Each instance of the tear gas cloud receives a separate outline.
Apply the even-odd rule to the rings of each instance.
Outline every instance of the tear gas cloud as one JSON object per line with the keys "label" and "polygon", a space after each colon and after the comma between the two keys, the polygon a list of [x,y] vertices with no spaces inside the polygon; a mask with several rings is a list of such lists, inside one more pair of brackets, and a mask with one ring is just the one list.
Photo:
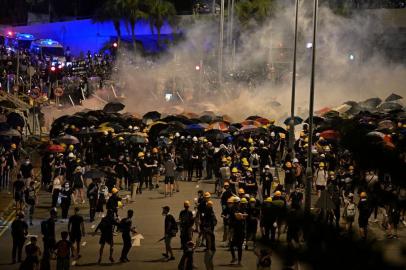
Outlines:
{"label": "tear gas cloud", "polygon": [[[221,88],[217,90],[212,81],[217,71],[218,21],[214,21],[210,15],[194,23],[183,23],[184,40],[180,42],[152,64],[138,56],[136,65],[129,61],[129,52],[118,58],[119,71],[114,77],[122,82],[122,88],[125,96],[126,110],[141,113],[152,110],[156,110],[171,113],[180,113],[184,110],[199,113],[205,110],[213,110],[218,113],[229,115],[237,121],[254,114],[278,120],[284,119],[290,111],[294,18],[294,5],[281,10],[271,19],[261,27],[254,27],[255,31],[238,31],[239,39],[235,59],[232,63],[230,50],[224,49],[224,73],[229,77],[236,76],[236,71],[247,70],[261,65],[268,66],[264,81],[252,77],[244,82],[226,79]],[[379,17],[366,12],[353,14],[350,18],[336,15],[327,7],[320,7],[318,17],[317,58],[315,93],[315,110],[325,107],[335,107],[348,100],[360,101],[375,96],[384,98],[393,92],[406,96],[406,69],[403,64],[389,62],[372,41],[386,29]],[[309,44],[312,40],[312,3],[302,3],[299,10],[296,99],[296,110],[298,115],[306,116],[308,109],[311,57],[312,51]],[[176,104],[165,101],[165,93],[166,89],[172,89],[175,96],[181,96]],[[203,58],[203,67],[198,71],[196,67]],[[281,78],[276,84],[272,76],[277,76]],[[139,68],[150,64],[151,68]],[[270,75],[274,67],[277,73]],[[235,69],[230,71],[232,65]],[[277,106],[276,101],[282,105]]]}

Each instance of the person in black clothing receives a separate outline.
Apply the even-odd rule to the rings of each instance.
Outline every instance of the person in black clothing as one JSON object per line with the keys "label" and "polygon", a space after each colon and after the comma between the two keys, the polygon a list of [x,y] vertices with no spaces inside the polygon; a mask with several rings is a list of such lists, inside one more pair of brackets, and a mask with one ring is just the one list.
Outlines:
{"label": "person in black clothing", "polygon": [[204,259],[205,263],[206,269],[210,270],[214,270],[213,259],[216,250],[215,243],[215,236],[214,231],[215,227],[217,224],[217,220],[215,214],[213,210],[213,202],[208,200],[204,215],[201,222],[201,227],[203,232],[203,236],[206,241],[206,250]]}
{"label": "person in black clothing", "polygon": [[231,189],[230,190],[230,186],[229,182],[225,182],[223,186],[224,188],[224,190],[221,196],[221,201],[222,209],[225,209],[227,206],[227,200],[234,195]]}
{"label": "person in black clothing", "polygon": [[180,236],[181,242],[181,249],[183,250],[187,247],[187,243],[192,240],[192,234],[194,222],[193,212],[189,210],[190,206],[190,202],[185,200],[184,205],[184,210],[181,211],[179,215]]}
{"label": "person in black clothing", "polygon": [[56,210],[54,209],[53,208],[50,212],[50,218],[41,222],[41,232],[43,236],[44,253],[41,262],[41,269],[47,270],[50,269],[50,264],[51,254],[53,253],[56,241],[55,230],[55,222],[57,214]]}
{"label": "person in black clothing", "polygon": [[299,209],[302,207],[303,199],[304,198],[303,194],[300,189],[300,187],[298,184],[295,188],[295,191],[290,194],[289,196],[289,200],[291,207],[295,209]]}
{"label": "person in black clothing", "polygon": [[148,188],[151,190],[153,187],[152,182],[153,168],[157,166],[154,161],[154,160],[149,151],[148,152],[147,150],[146,155],[144,162],[144,169],[143,167],[144,173],[144,180],[146,188]]}
{"label": "person in black clothing", "polygon": [[257,202],[255,198],[250,198],[249,203],[249,205],[247,211],[248,215],[247,220],[247,235],[246,239],[247,241],[246,246],[246,250],[248,250],[248,242],[250,239],[253,243],[254,248],[255,248],[256,242],[256,236],[258,228],[258,221],[260,217],[260,210],[257,206]]}
{"label": "person in black clothing", "polygon": [[39,256],[41,256],[41,251],[39,247],[37,245],[37,238],[35,237],[31,237],[30,239],[30,243],[25,247],[26,257],[22,264],[20,266],[20,270],[37,270],[39,266]]}
{"label": "person in black clothing", "polygon": [[102,260],[103,250],[106,243],[110,245],[110,254],[109,259],[112,263],[114,262],[113,255],[113,245],[114,247],[113,235],[114,227],[119,225],[115,218],[114,217],[114,212],[108,209],[106,217],[102,218],[95,231],[96,232],[101,231],[101,236],[99,241],[100,247],[98,263],[100,264]]}
{"label": "person in black clothing", "polygon": [[73,245],[71,241],[67,240],[69,234],[66,230],[61,232],[61,237],[62,239],[55,244],[56,257],[57,263],[57,270],[68,270],[70,266],[70,257],[73,252]]}
{"label": "person in black clothing", "polygon": [[89,211],[90,222],[93,222],[95,217],[97,202],[99,189],[98,184],[98,182],[101,180],[97,178],[93,179],[92,178],[92,183],[90,183],[87,189],[87,196],[89,200]]}
{"label": "person in black clothing", "polygon": [[271,196],[271,188],[273,179],[273,175],[272,175],[270,166],[269,165],[265,165],[262,173],[260,177],[260,182],[262,185],[262,194],[263,198],[267,198],[267,197]]}
{"label": "person in black clothing", "polygon": [[21,211],[22,211],[23,207],[24,197],[24,193],[25,183],[22,178],[22,174],[18,174],[17,179],[13,184],[13,195],[15,203],[16,210]]}
{"label": "person in black clothing", "polygon": [[245,220],[247,216],[248,215],[239,210],[235,210],[237,211],[231,217],[231,222],[233,230],[230,248],[232,259],[231,264],[235,263],[236,262],[235,249],[237,249],[238,255],[238,265],[241,265],[242,253],[242,247],[245,237]]}
{"label": "person in black clothing", "polygon": [[29,185],[30,186],[26,188],[24,192],[25,197],[25,201],[28,206],[29,210],[29,221],[31,226],[33,225],[32,221],[36,203],[37,201],[37,195],[36,190],[34,184],[36,183],[33,181],[31,181]]}
{"label": "person in black clothing", "polygon": [[[120,187],[120,189],[123,189],[128,190],[129,187],[128,182],[128,176],[127,178],[128,170],[129,170],[127,165],[125,163],[124,159],[124,155],[120,155],[118,160],[117,164],[113,166],[113,168],[117,174],[117,176],[116,187]],[[124,187],[123,185],[124,183]]]}
{"label": "person in black clothing", "polygon": [[11,233],[13,241],[12,254],[12,264],[16,263],[16,255],[17,257],[18,262],[21,262],[22,258],[22,251],[26,237],[27,233],[28,235],[28,226],[26,222],[24,220],[24,214],[22,213],[18,213],[17,215],[17,219],[12,222],[11,227]]}
{"label": "person in black clothing", "polygon": [[112,190],[112,194],[107,201],[106,206],[107,210],[109,210],[113,212],[116,216],[117,218],[118,216],[118,202],[122,200],[118,195],[118,190],[117,188],[113,188]]}
{"label": "person in black clothing", "polygon": [[61,199],[62,219],[67,220],[68,216],[69,209],[72,201],[72,197],[73,191],[70,187],[70,186],[69,182],[66,182],[63,189],[61,190],[59,195],[61,198]]}
{"label": "person in black clothing", "polygon": [[193,257],[195,246],[194,242],[193,241],[189,241],[186,245],[186,247],[183,251],[183,254],[180,261],[178,266],[178,270],[192,270],[194,269],[193,264]]}
{"label": "person in black clothing", "polygon": [[80,246],[82,235],[84,238],[85,234],[84,221],[83,217],[79,214],[79,208],[75,207],[74,211],[74,215],[70,216],[68,224],[68,229],[70,237],[70,242],[71,240],[72,244],[76,243],[76,258],[80,258]]}
{"label": "person in black clothing", "polygon": [[52,178],[52,168],[55,163],[55,159],[53,154],[48,154],[50,155],[44,155],[42,159],[41,166],[42,183],[44,186],[45,188],[51,182]]}
{"label": "person in black clothing", "polygon": [[170,213],[170,207],[168,206],[164,206],[163,209],[162,215],[165,216],[164,227],[164,234],[165,246],[166,252],[162,254],[165,258],[168,258],[168,261],[175,260],[175,258],[173,255],[173,251],[171,246],[171,242],[172,238],[176,236],[178,229],[177,224],[175,219]]}
{"label": "person in black clothing", "polygon": [[215,149],[211,142],[207,142],[206,157],[206,175],[207,173],[205,180],[211,180],[213,176],[213,172],[215,167],[215,162],[214,157],[215,153]]}
{"label": "person in black clothing", "polygon": [[368,229],[368,221],[371,214],[371,209],[368,201],[366,192],[361,192],[360,196],[360,200],[358,204],[358,209],[359,213],[358,222],[360,233],[362,239],[365,240],[367,239]]}
{"label": "person in black clothing", "polygon": [[24,181],[26,185],[32,180],[33,174],[33,165],[32,165],[29,157],[27,156],[25,159],[24,163],[21,164],[20,168],[20,172]]}
{"label": "person in black clothing", "polygon": [[131,248],[132,243],[131,242],[131,233],[138,233],[132,225],[133,210],[129,209],[127,213],[127,217],[122,219],[120,222],[120,229],[122,233],[123,245],[122,254],[121,252],[120,262],[129,262],[128,255],[129,252]]}

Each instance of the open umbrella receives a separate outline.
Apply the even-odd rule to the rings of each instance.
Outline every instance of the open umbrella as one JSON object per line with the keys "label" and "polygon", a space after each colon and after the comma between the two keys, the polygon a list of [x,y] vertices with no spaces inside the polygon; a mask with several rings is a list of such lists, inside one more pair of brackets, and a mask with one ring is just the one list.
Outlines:
{"label": "open umbrella", "polygon": [[403,97],[394,93],[392,93],[392,94],[388,96],[385,100],[385,102],[390,102],[398,100],[403,99]]}
{"label": "open umbrella", "polygon": [[372,109],[376,108],[380,103],[381,105],[382,100],[380,98],[376,97],[377,98],[371,98],[361,102],[360,103],[361,106],[367,108]]}
{"label": "open umbrella", "polygon": [[386,103],[382,103],[378,108],[381,110],[389,111],[392,110],[398,110],[403,108],[401,104],[393,102],[384,102]]}
{"label": "open umbrella", "polygon": [[224,132],[228,131],[229,127],[229,124],[225,122],[215,122],[211,124],[208,127],[209,130],[216,129],[214,130],[219,130]]}
{"label": "open umbrella", "polygon": [[278,126],[273,126],[269,129],[272,133],[272,131],[276,133],[285,133],[286,135],[287,131],[287,130],[282,127]]}
{"label": "open umbrella", "polygon": [[323,115],[328,112],[332,110],[330,109],[332,108],[326,107],[323,108],[316,111],[315,110],[315,114],[319,115]]}
{"label": "open umbrella", "polygon": [[244,126],[252,126],[261,127],[262,125],[261,123],[254,120],[243,120],[245,121],[241,122],[241,125]]}
{"label": "open umbrella", "polygon": [[230,135],[226,133],[221,132],[220,130],[213,129],[205,132],[204,135],[209,141],[216,142],[220,142],[227,138],[228,137],[230,137]]}
{"label": "open umbrella", "polygon": [[197,136],[202,135],[205,129],[205,127],[204,127],[200,124],[190,124],[192,125],[188,125],[185,130],[189,133],[194,136]]}
{"label": "open umbrella", "polygon": [[322,115],[326,118],[335,118],[339,117],[340,113],[339,112],[334,110],[331,110],[327,112]]}
{"label": "open umbrella", "polygon": [[70,145],[79,144],[80,142],[75,136],[69,135],[67,134],[61,137],[59,137],[55,140],[58,141],[60,143],[65,143],[63,144]]}
{"label": "open umbrella", "polygon": [[255,120],[263,117],[257,115],[253,115],[248,117],[247,116],[246,120]]}
{"label": "open umbrella", "polygon": [[338,139],[340,136],[338,132],[334,130],[326,130],[320,133],[320,137],[323,137],[325,139],[330,139],[330,140],[334,139]]}
{"label": "open umbrella", "polygon": [[90,179],[101,178],[106,176],[106,173],[100,170],[96,169],[92,169],[88,171],[82,176],[86,179]]}
{"label": "open umbrella", "polygon": [[0,107],[12,109],[15,109],[19,107],[13,102],[9,100],[1,100],[0,103]]}
{"label": "open umbrella", "polygon": [[252,125],[244,125],[241,129],[240,127],[240,132],[243,133],[247,133],[254,132],[257,128],[258,130],[258,126]]}
{"label": "open umbrella", "polygon": [[125,107],[125,105],[120,102],[115,101],[107,103],[102,110],[107,113],[115,113],[120,111],[124,109]]}
{"label": "open umbrella", "polygon": [[20,132],[15,129],[10,129],[8,130],[0,131],[0,136],[16,137],[21,137],[21,136]]}
{"label": "open umbrella", "polygon": [[378,128],[379,130],[384,129],[393,129],[394,127],[394,123],[390,120],[384,120],[378,123]]}
{"label": "open umbrella", "polygon": [[[294,119],[294,125],[298,125],[302,123],[303,121],[303,119],[297,116],[295,116]],[[284,123],[285,125],[289,125],[291,120],[291,117],[287,117],[289,118],[285,119]]]}
{"label": "open umbrella", "polygon": [[7,123],[12,127],[16,127],[18,126],[23,127],[25,126],[25,122],[22,116],[19,114],[15,112],[12,112],[7,115]]}
{"label": "open umbrella", "polygon": [[262,118],[257,118],[255,121],[259,122],[261,125],[267,125],[271,123],[271,121],[265,118],[264,118],[260,117]]}
{"label": "open umbrella", "polygon": [[[315,125],[319,125],[324,122],[324,118],[322,117],[317,116],[313,116],[313,122]],[[308,123],[309,123],[309,118],[308,118],[303,122]]]}
{"label": "open umbrella", "polygon": [[130,142],[136,144],[142,144],[146,142],[146,138],[138,135],[132,135],[134,136],[130,136],[126,139]]}
{"label": "open umbrella", "polygon": [[46,150],[49,152],[56,153],[63,153],[65,151],[65,147],[64,147],[61,145],[55,144],[51,144],[53,145],[49,145]]}
{"label": "open umbrella", "polygon": [[160,113],[157,111],[151,111],[143,115],[142,119],[146,121],[146,120],[150,119],[154,121],[159,120],[161,117],[161,113]]}
{"label": "open umbrella", "polygon": [[215,116],[214,117],[211,115],[206,114],[201,116],[198,118],[202,121],[200,122],[206,123],[210,123],[214,120]]}

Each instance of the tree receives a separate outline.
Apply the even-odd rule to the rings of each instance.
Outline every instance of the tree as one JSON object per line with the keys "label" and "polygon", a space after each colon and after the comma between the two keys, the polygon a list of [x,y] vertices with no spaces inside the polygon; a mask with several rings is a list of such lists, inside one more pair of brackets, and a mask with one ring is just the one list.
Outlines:
{"label": "tree", "polygon": [[118,41],[119,44],[121,40],[121,33],[120,22],[123,17],[123,0],[105,0],[101,7],[97,9],[93,18],[94,23],[95,22],[107,22],[112,21],[115,29],[117,33]]}
{"label": "tree", "polygon": [[121,0],[123,3],[124,21],[125,19],[126,24],[130,26],[132,40],[134,51],[136,48],[136,41],[135,30],[136,22],[140,20],[148,20],[149,16],[147,9],[148,8],[144,5],[142,0]]}
{"label": "tree", "polygon": [[253,21],[257,24],[262,24],[270,17],[274,14],[275,10],[275,0],[248,0],[237,3],[236,7],[237,15],[242,26],[247,28]]}
{"label": "tree", "polygon": [[158,47],[160,47],[160,42],[161,30],[165,22],[168,21],[171,25],[175,24],[176,13],[176,9],[172,3],[165,0],[148,0],[147,2],[149,17],[149,23],[153,34],[154,30],[154,26],[157,31],[157,39]]}

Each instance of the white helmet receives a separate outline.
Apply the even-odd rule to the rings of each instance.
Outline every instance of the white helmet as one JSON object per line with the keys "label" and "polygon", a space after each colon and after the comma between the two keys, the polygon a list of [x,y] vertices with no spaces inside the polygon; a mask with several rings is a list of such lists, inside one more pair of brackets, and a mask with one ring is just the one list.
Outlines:
{"label": "white helmet", "polygon": [[264,143],[263,139],[262,141],[261,139],[259,142],[260,145],[263,145]]}
{"label": "white helmet", "polygon": [[69,158],[74,158],[75,156],[71,151],[68,155]]}
{"label": "white helmet", "polygon": [[181,136],[180,139],[183,140],[185,139],[185,136]]}
{"label": "white helmet", "polygon": [[104,135],[108,135],[108,131],[104,131],[103,133]]}
{"label": "white helmet", "polygon": [[293,161],[293,163],[299,163],[299,160],[296,158],[294,158]]}
{"label": "white helmet", "polygon": [[138,126],[134,126],[133,129],[134,131],[139,130],[139,127]]}
{"label": "white helmet", "polygon": [[271,137],[275,137],[275,132],[271,132],[270,136],[271,134]]}
{"label": "white helmet", "polygon": [[177,131],[175,134],[175,137],[180,137],[180,135]]}
{"label": "white helmet", "polygon": [[134,129],[133,128],[131,125],[127,128],[130,130]]}
{"label": "white helmet", "polygon": [[193,142],[197,142],[198,140],[196,136],[195,136],[192,138]]}

